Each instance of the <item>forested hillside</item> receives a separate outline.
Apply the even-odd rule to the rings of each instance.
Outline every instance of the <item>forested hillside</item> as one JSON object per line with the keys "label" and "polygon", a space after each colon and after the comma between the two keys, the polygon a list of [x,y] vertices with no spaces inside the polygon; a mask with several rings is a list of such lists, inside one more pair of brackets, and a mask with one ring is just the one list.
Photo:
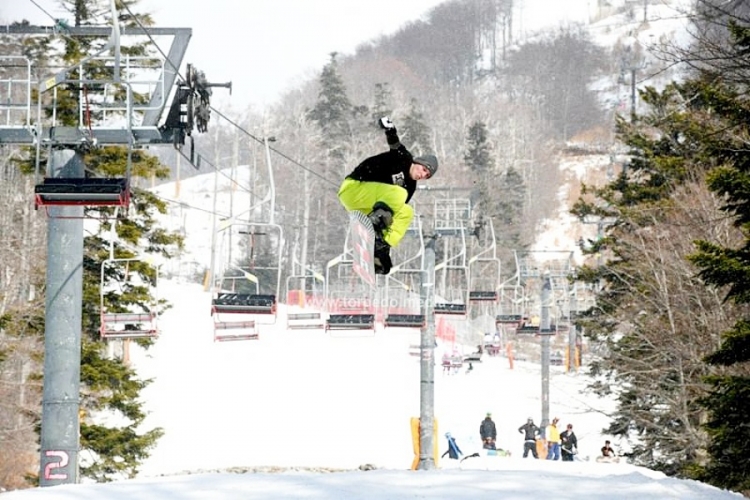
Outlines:
{"label": "forested hillside", "polygon": [[[425,20],[408,23],[396,33],[361,45],[354,55],[333,54],[318,76],[284,95],[271,111],[259,117],[250,110],[238,120],[241,130],[215,115],[214,132],[198,137],[196,151],[228,168],[232,162],[250,167],[265,163],[262,137],[274,137],[272,161],[277,181],[286,187],[277,191],[278,204],[286,208],[282,216],[289,227],[302,227],[309,254],[287,257],[319,265],[340,252],[338,229],[346,218],[335,196],[340,180],[365,157],[387,149],[376,123],[379,116],[390,115],[405,145],[416,154],[436,153],[441,163],[440,175],[428,183],[430,188],[452,188],[475,203],[477,217],[492,217],[503,250],[523,248],[532,243],[535,226],[558,209],[557,191],[563,180],[557,167],[564,145],[572,140],[601,153],[612,145],[613,104],[606,100],[618,85],[613,82],[605,91],[595,88],[595,81],[616,81],[622,47],[600,46],[583,26],[559,26],[520,43],[509,38],[512,2],[450,2],[444,3],[428,13]],[[433,196],[424,192],[413,199],[419,213],[431,216]],[[183,166],[181,176],[198,175],[206,171]],[[158,153],[168,162],[174,163],[174,155],[166,151]],[[471,152],[479,148],[488,152],[480,158]]]}

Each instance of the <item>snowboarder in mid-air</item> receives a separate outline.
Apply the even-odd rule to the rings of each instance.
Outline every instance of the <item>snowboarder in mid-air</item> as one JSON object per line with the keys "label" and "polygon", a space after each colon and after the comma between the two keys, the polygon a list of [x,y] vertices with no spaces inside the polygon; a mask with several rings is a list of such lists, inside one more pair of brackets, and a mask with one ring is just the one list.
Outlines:
{"label": "snowboarder in mid-air", "polygon": [[416,189],[418,180],[431,178],[438,169],[438,159],[433,155],[413,156],[400,141],[396,128],[388,117],[384,117],[379,120],[379,126],[385,130],[389,151],[367,158],[360,163],[344,180],[338,192],[339,200],[348,212],[358,211],[369,216],[375,231],[375,241],[374,260],[376,274],[388,274],[392,266],[389,249],[398,245],[408,229],[414,214],[412,207],[408,204]]}

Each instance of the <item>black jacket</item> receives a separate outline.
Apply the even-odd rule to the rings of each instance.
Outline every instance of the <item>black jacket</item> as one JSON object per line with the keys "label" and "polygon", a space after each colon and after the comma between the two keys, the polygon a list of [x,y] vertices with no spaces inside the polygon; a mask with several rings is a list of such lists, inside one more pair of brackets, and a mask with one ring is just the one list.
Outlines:
{"label": "black jacket", "polygon": [[386,130],[387,141],[390,147],[389,151],[367,158],[360,163],[347,177],[354,180],[366,182],[376,182],[400,186],[407,190],[407,204],[416,190],[417,182],[410,177],[409,171],[413,161],[413,155],[400,142],[395,129]]}
{"label": "black jacket", "polygon": [[524,433],[524,440],[527,441],[532,441],[532,442],[536,440],[536,436],[539,434],[540,430],[536,424],[528,422],[520,427],[518,431]]}
{"label": "black jacket", "polygon": [[495,424],[490,417],[486,417],[480,424],[480,436],[482,440],[489,438],[496,439],[496,428]]}
{"label": "black jacket", "polygon": [[564,453],[572,453],[577,447],[577,438],[573,431],[565,430],[560,434],[561,442],[561,448]]}

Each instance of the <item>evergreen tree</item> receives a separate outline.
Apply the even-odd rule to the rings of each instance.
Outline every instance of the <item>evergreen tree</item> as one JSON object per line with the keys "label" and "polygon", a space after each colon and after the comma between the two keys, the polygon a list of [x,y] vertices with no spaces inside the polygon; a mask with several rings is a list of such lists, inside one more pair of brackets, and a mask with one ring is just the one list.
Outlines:
{"label": "evergreen tree", "polygon": [[496,204],[496,211],[492,215],[499,247],[521,250],[523,246],[521,235],[522,231],[521,225],[526,188],[522,177],[516,168],[510,167],[505,173],[501,175],[496,187],[492,191],[492,196]]}
{"label": "evergreen tree", "polygon": [[[745,146],[745,138],[749,132],[750,102],[743,89],[730,87],[708,72],[694,94],[710,112],[711,119],[716,123],[717,136],[713,137],[706,154],[716,165],[707,176],[709,188],[726,203],[721,209],[732,219],[743,240],[732,246],[719,244],[705,239],[697,242],[698,251],[690,258],[700,269],[700,276],[709,284],[726,291],[725,301],[745,307],[750,303],[750,178],[750,153]],[[721,369],[707,378],[712,390],[701,402],[710,415],[705,425],[712,440],[708,449],[711,460],[702,472],[701,478],[721,487],[750,492],[750,460],[743,446],[750,437],[747,419],[750,412],[750,372],[747,368],[750,361],[750,318],[746,311],[724,332],[720,347],[706,358],[707,362]],[[729,26],[733,37],[733,67],[750,69],[750,29],[733,24]]]}
{"label": "evergreen tree", "polygon": [[492,217],[496,211],[496,201],[493,197],[491,191],[495,183],[495,167],[491,152],[486,125],[480,121],[476,121],[469,128],[467,138],[467,148],[463,157],[465,163],[474,174],[476,179],[477,188],[473,205],[476,216],[484,215]]}
{"label": "evergreen tree", "polygon": [[373,124],[377,124],[379,119],[386,116],[391,117],[393,113],[393,111],[389,104],[392,98],[392,92],[388,84],[389,83],[377,83],[375,86],[375,103],[370,117]]}
{"label": "evergreen tree", "polygon": [[469,128],[467,139],[468,144],[466,153],[464,155],[464,161],[472,170],[480,175],[486,174],[494,168],[493,160],[491,155],[487,129],[486,124],[480,121],[475,121]]}
{"label": "evergreen tree", "polygon": [[[95,234],[84,238],[84,253],[83,327],[88,336],[83,336],[81,378],[83,407],[91,418],[81,420],[81,447],[94,453],[97,458],[93,463],[81,466],[81,475],[104,482],[119,477],[135,477],[139,465],[162,434],[160,429],[143,430],[141,425],[145,415],[138,394],[149,382],[138,380],[134,371],[123,364],[122,360],[105,357],[106,345],[98,340],[100,321],[99,298],[102,288],[107,291],[104,295],[104,308],[109,312],[144,312],[159,315],[168,307],[165,300],[155,301],[154,295],[157,284],[157,271],[148,254],[171,259],[182,249],[182,236],[165,230],[159,226],[157,215],[166,213],[166,203],[150,192],[131,187],[132,201],[126,218],[101,223]],[[116,177],[125,175],[128,161],[128,149],[118,146],[106,146],[93,149],[83,157],[87,168],[99,175]],[[169,169],[145,151],[135,150],[130,156],[132,178],[169,178]],[[96,412],[115,412],[121,415],[126,423],[119,425],[95,424]],[[102,266],[111,254],[116,259],[134,259],[126,267],[106,266],[102,277]],[[113,216],[112,209],[98,208],[104,218]],[[116,240],[110,241],[112,223],[115,227]],[[150,346],[151,340],[138,340],[142,346]]]}
{"label": "evergreen tree", "polygon": [[492,219],[497,241],[500,247],[519,250],[522,246],[520,241],[521,229],[520,224],[523,213],[525,190],[524,182],[519,172],[511,167],[506,172],[499,174],[495,165],[489,140],[489,135],[485,122],[477,121],[470,126],[467,138],[468,147],[463,159],[475,175],[477,190],[474,194],[476,216],[485,216]]}
{"label": "evergreen tree", "polygon": [[697,276],[697,270],[687,259],[697,238],[717,242],[732,235],[718,216],[716,201],[708,192],[703,178],[715,167],[718,150],[724,149],[727,136],[711,105],[705,99],[705,82],[694,81],[668,85],[661,93],[647,88],[641,96],[649,111],[632,122],[618,120],[618,137],[630,148],[630,158],[621,175],[601,189],[584,188],[584,195],[572,212],[581,217],[608,221],[604,237],[586,251],[604,256],[597,263],[580,269],[579,278],[599,288],[597,303],[580,322],[592,339],[604,342],[606,354],[592,364],[592,374],[601,378],[593,389],[612,396],[615,385],[618,407],[607,433],[638,438],[630,459],[637,463],[672,474],[693,476],[705,463],[709,438],[703,427],[707,410],[699,403],[709,389],[704,378],[717,372],[702,360],[718,340],[721,329],[737,311],[722,304],[716,293],[706,287]]}
{"label": "evergreen tree", "polygon": [[431,133],[430,127],[426,124],[424,115],[419,108],[417,99],[413,98],[410,101],[409,111],[402,121],[404,123],[399,125],[399,132],[402,143],[406,145],[410,152],[417,156],[435,151],[430,141]]}
{"label": "evergreen tree", "polygon": [[331,54],[329,63],[324,66],[319,80],[320,88],[316,105],[308,112],[308,118],[317,123],[326,137],[330,157],[335,161],[333,167],[337,167],[335,173],[340,174],[340,170],[344,168],[343,161],[345,154],[345,146],[349,142],[351,134],[351,127],[350,120],[354,111],[354,107],[346,94],[346,88],[338,68],[337,56],[335,52]]}
{"label": "evergreen tree", "polygon": [[[150,381],[139,380],[133,370],[124,364],[107,359],[100,343],[84,337],[82,341],[81,377],[83,397],[83,417],[80,429],[81,447],[91,459],[82,461],[80,465],[81,476],[101,482],[107,482],[122,477],[133,478],[137,474],[140,463],[149,456],[149,451],[163,434],[163,430],[159,428],[143,431],[141,427],[146,415],[139,400],[140,394]],[[126,421],[118,426],[93,423],[87,416],[102,412],[110,413],[115,412]]]}
{"label": "evergreen tree", "polygon": [[[316,104],[307,114],[307,118],[318,125],[322,133],[328,160],[324,168],[323,177],[341,180],[358,160],[355,156],[356,147],[354,141],[358,129],[354,124],[354,118],[359,117],[361,122],[366,121],[361,117],[366,114],[362,108],[355,108],[347,96],[346,88],[338,68],[337,53],[332,53],[329,63],[324,67],[319,80],[320,88]],[[316,218],[322,222],[316,226],[314,257],[321,260],[326,260],[341,252],[341,228],[346,226],[345,212],[339,206],[335,198],[322,198],[319,203],[318,213]],[[337,228],[335,232],[329,231],[316,232],[327,227]]]}

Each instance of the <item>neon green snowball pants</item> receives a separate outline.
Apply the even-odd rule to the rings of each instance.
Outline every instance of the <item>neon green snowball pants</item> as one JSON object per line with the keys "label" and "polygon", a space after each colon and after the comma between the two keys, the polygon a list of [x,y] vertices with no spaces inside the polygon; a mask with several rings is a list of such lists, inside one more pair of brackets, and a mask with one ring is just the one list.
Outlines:
{"label": "neon green snowball pants", "polygon": [[412,207],[406,203],[407,190],[399,186],[375,182],[364,182],[346,178],[343,182],[338,192],[338,198],[347,211],[359,211],[365,214],[370,214],[375,203],[379,201],[388,205],[394,211],[392,225],[383,232],[383,239],[392,247],[396,247],[405,234],[410,224],[414,214]]}

